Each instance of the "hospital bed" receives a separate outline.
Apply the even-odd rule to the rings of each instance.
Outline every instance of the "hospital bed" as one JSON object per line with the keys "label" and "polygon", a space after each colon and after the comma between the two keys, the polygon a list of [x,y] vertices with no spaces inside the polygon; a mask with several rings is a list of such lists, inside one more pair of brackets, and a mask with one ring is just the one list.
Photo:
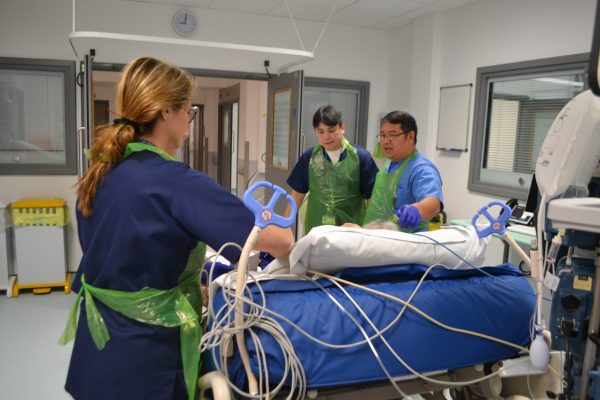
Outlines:
{"label": "hospital bed", "polygon": [[[421,393],[429,398],[484,399],[546,398],[547,388],[559,392],[560,380],[557,373],[562,369],[561,353],[552,352],[550,370],[534,370],[527,355],[536,303],[536,297],[528,280],[514,265],[506,264],[479,268],[486,242],[469,229],[461,228],[412,236],[399,232],[358,230],[350,228],[323,227],[315,229],[298,242],[290,258],[291,267],[275,261],[264,271],[240,271],[221,276],[211,284],[209,329],[203,337],[203,368],[207,373],[200,378],[200,397],[212,388],[214,398],[225,399],[232,395],[259,398],[402,398]],[[408,237],[419,245],[404,252],[401,258],[410,262],[390,262],[401,247],[396,241]],[[390,259],[373,257],[375,252],[389,253]],[[248,355],[246,366],[240,352],[240,344]],[[257,381],[248,387],[249,374]],[[259,207],[256,215],[266,214]],[[431,253],[437,253],[437,258],[430,260]],[[242,314],[243,321],[235,321]]]}

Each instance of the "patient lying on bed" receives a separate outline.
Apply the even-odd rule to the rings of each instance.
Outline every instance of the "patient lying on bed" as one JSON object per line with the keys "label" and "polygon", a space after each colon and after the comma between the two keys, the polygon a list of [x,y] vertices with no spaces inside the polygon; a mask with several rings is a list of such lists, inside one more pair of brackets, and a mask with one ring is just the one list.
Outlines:
{"label": "patient lying on bed", "polygon": [[464,269],[481,266],[484,261],[488,238],[479,238],[473,227],[448,226],[442,229],[411,234],[391,229],[386,225],[370,225],[370,229],[344,226],[339,227],[326,225],[313,228],[308,234],[297,242],[289,257],[290,272],[297,274],[304,274],[307,268],[318,271],[331,273],[338,272],[340,268],[390,265],[407,263],[427,265],[439,265],[449,269]]}

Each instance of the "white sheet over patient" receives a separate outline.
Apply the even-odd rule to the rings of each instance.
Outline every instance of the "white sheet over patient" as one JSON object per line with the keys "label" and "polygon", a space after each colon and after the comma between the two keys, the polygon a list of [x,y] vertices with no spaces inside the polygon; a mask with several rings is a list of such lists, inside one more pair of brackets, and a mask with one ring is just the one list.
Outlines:
{"label": "white sheet over patient", "polygon": [[427,265],[440,265],[450,269],[472,268],[449,250],[451,250],[468,262],[478,267],[484,261],[488,238],[480,239],[472,227],[453,226],[434,231],[421,232],[417,234],[412,234],[388,230],[376,229],[348,228],[325,225],[314,228],[304,237],[297,242],[289,257],[291,273],[304,274],[307,268],[318,271],[332,273],[350,267],[380,266],[385,265],[411,263]]}

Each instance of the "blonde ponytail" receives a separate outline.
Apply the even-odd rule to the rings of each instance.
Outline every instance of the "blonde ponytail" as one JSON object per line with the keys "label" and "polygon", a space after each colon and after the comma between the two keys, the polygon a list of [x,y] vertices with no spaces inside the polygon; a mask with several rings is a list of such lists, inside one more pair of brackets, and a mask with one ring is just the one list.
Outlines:
{"label": "blonde ponytail", "polygon": [[84,216],[89,217],[93,212],[93,205],[96,193],[106,173],[116,164],[122,160],[127,145],[140,135],[151,135],[156,121],[159,117],[162,109],[169,107],[176,109],[180,109],[190,101],[194,87],[194,81],[190,74],[176,66],[153,58],[141,57],[130,62],[125,68],[117,85],[116,96],[117,114],[121,117],[109,125],[105,125],[98,128],[95,142],[92,147],[90,154],[91,167],[77,184],[77,193],[79,197],[78,207]]}
{"label": "blonde ponytail", "polygon": [[134,130],[132,126],[123,124],[116,125],[104,125],[97,130],[97,138],[90,152],[89,157],[91,165],[82,178],[77,184],[77,193],[79,197],[79,202],[78,207],[84,216],[89,217],[92,213],[92,206],[96,192],[104,176],[114,165],[122,160],[127,144],[134,140]]}

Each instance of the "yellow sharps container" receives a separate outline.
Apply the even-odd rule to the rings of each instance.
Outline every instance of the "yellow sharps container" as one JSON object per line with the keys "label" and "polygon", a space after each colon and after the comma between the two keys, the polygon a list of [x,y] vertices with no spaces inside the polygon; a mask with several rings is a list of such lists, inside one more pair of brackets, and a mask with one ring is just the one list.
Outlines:
{"label": "yellow sharps container", "polygon": [[37,294],[50,292],[52,287],[63,287],[65,292],[69,294],[71,277],[67,270],[67,255],[66,228],[69,222],[66,204],[63,199],[55,198],[37,198],[35,199],[23,199],[15,202],[11,205],[14,234],[14,271],[16,275],[16,279],[9,290],[13,297],[17,297],[21,289],[31,289]]}

